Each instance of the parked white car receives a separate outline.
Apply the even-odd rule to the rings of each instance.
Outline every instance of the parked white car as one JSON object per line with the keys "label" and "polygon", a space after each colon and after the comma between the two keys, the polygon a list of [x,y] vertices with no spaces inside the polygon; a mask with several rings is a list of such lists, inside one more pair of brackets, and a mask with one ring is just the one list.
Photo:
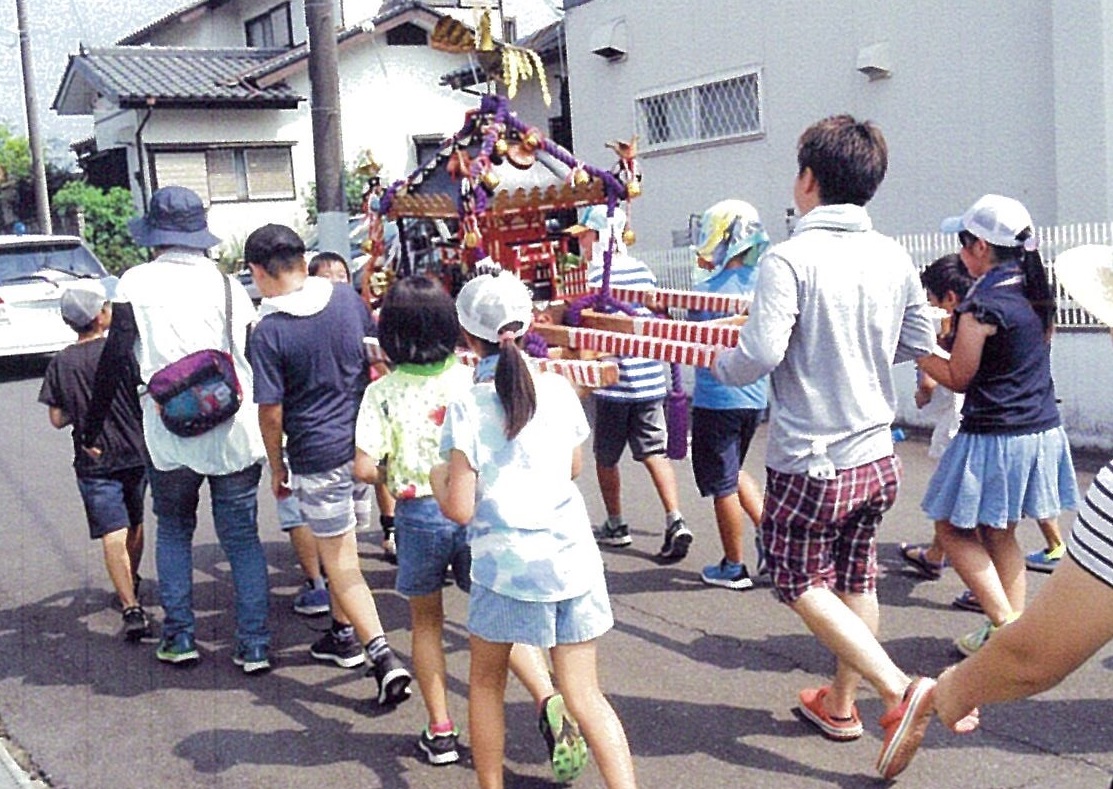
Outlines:
{"label": "parked white car", "polygon": [[62,321],[59,305],[62,292],[84,280],[105,280],[109,276],[105,268],[80,238],[74,236],[0,235],[0,357],[56,352],[76,340],[76,334]]}

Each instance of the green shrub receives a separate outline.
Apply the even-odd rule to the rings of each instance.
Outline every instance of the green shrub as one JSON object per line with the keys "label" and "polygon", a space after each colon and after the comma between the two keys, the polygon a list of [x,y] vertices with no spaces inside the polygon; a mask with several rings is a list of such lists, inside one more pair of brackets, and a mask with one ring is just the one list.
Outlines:
{"label": "green shrub", "polygon": [[130,191],[119,187],[113,187],[106,191],[82,181],[71,181],[56,192],[53,198],[53,207],[57,214],[80,210],[84,213],[85,229],[85,238],[94,252],[111,274],[119,274],[128,268],[144,261],[146,257],[143,250],[136,246],[127,228],[128,221],[135,216],[135,208]]}

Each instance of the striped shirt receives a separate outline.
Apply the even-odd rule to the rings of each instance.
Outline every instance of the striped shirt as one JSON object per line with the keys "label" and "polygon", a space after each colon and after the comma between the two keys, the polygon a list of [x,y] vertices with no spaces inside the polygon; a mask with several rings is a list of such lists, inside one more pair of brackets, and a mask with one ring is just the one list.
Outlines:
{"label": "striped shirt", "polygon": [[[599,397],[621,400],[650,400],[663,398],[668,391],[662,364],[658,361],[633,357],[618,357],[619,381],[611,387],[595,390],[594,394]],[[628,255],[615,253],[612,260],[610,287],[643,290],[653,290],[657,284],[656,277],[642,262]],[[601,286],[603,277],[602,254],[595,257],[601,264],[588,270],[588,281],[591,286]],[[638,307],[637,314],[643,316],[653,316],[652,312],[643,307]]]}
{"label": "striped shirt", "polygon": [[1078,512],[1068,547],[1069,554],[1080,565],[1109,586],[1113,586],[1113,460],[1104,466],[1095,477]]}

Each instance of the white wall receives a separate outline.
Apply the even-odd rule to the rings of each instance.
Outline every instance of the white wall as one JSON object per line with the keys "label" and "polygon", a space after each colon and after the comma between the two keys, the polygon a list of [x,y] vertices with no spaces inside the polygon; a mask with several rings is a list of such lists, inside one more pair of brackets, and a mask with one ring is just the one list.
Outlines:
{"label": "white wall", "polygon": [[[1108,332],[1088,330],[1061,330],[1056,332],[1052,344],[1052,371],[1061,417],[1073,447],[1113,450],[1113,398],[1108,397],[1113,388],[1113,345]],[[902,364],[896,369],[899,392],[897,423],[928,427],[932,424],[916,407],[913,398],[916,386],[914,365]]]}
{"label": "white wall", "polygon": [[[776,240],[784,235],[784,210],[792,204],[796,140],[811,122],[842,111],[878,122],[890,145],[890,172],[871,207],[878,228],[893,233],[929,230],[983,192],[1000,191],[1023,200],[1041,225],[1059,221],[1057,200],[1053,82],[1050,5],[1036,0],[991,3],[992,14],[981,0],[953,0],[945,12],[932,3],[881,3],[736,0],[728,5],[702,0],[680,4],[663,0],[596,0],[568,9],[566,20],[576,150],[590,159],[608,139],[629,137],[635,127],[633,98],[637,93],[756,65],[762,69],[765,134],[759,139],[642,158],[644,196],[635,204],[634,221],[641,243],[655,248],[671,244],[670,230],[685,228],[687,216],[724,197],[740,197],[756,204]],[[626,61],[610,63],[588,51],[593,30],[615,17],[626,17],[629,51]],[[855,69],[859,47],[887,41],[892,55],[893,77],[871,83]]]}

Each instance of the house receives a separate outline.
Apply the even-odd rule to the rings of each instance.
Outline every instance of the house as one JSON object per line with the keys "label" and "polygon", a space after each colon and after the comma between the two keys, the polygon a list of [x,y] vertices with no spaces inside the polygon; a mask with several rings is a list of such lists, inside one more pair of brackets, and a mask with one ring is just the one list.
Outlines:
{"label": "house", "polygon": [[567,52],[577,151],[599,150],[605,141],[638,132],[645,193],[635,207],[639,246],[658,248],[686,241],[689,216],[722,197],[742,197],[757,206],[775,240],[785,236],[786,209],[791,208],[797,136],[814,120],[844,111],[879,123],[890,147],[889,173],[870,208],[877,227],[894,234],[937,230],[939,218],[955,213],[985,191],[1021,198],[1040,225],[1106,220],[1113,214],[1113,96],[1107,87],[1113,56],[1106,44],[1109,6],[1098,0],[955,0],[943,6],[929,3],[877,3],[849,0],[809,3],[802,0],[668,3],[661,0],[565,0]]}
{"label": "house", "polygon": [[[314,177],[307,34],[303,0],[199,0],[155,21],[109,47],[82,49],[71,57],[52,106],[61,114],[93,115],[95,135],[77,149],[93,183],[129,186],[141,211],[154,188],[172,183],[190,186],[206,200],[212,230],[234,248],[254,227],[270,221],[305,227],[304,197]],[[439,19],[451,15],[471,25],[488,3],[478,0],[337,0],[334,16],[337,27],[343,153],[349,167],[367,149],[383,167],[383,181],[403,176],[458,126],[462,112],[477,105],[479,99],[441,84],[441,77],[465,64],[466,56],[438,51],[427,45]],[[530,33],[551,23],[557,14],[544,0],[503,0],[505,33],[515,37],[523,24]]]}
{"label": "house", "polygon": [[[893,235],[936,234],[924,248],[935,254],[949,240],[937,235],[940,219],[960,212],[982,194],[995,191],[1025,202],[1039,227],[1083,232],[1060,233],[1044,250],[1053,255],[1061,237],[1109,242],[1108,224],[1113,214],[1113,93],[1108,88],[1113,52],[1107,45],[1110,5],[1104,0],[957,0],[944,4],[801,0],[667,3],[661,0],[565,0],[566,47],[576,151],[587,158],[607,141],[638,134],[644,194],[634,203],[633,222],[639,241],[633,252],[647,259],[684,258],[668,248],[687,246],[691,218],[719,199],[737,196],[757,206],[774,241],[785,238],[792,219],[797,137],[813,121],[841,112],[878,122],[889,145],[889,173],[869,208],[876,228]],[[1052,347],[1053,372],[1064,423],[1075,445],[1113,447],[1112,365],[1092,363],[1109,357],[1108,335],[1085,326],[1057,331]],[[913,369],[904,364],[898,422],[924,422],[912,401]]]}

